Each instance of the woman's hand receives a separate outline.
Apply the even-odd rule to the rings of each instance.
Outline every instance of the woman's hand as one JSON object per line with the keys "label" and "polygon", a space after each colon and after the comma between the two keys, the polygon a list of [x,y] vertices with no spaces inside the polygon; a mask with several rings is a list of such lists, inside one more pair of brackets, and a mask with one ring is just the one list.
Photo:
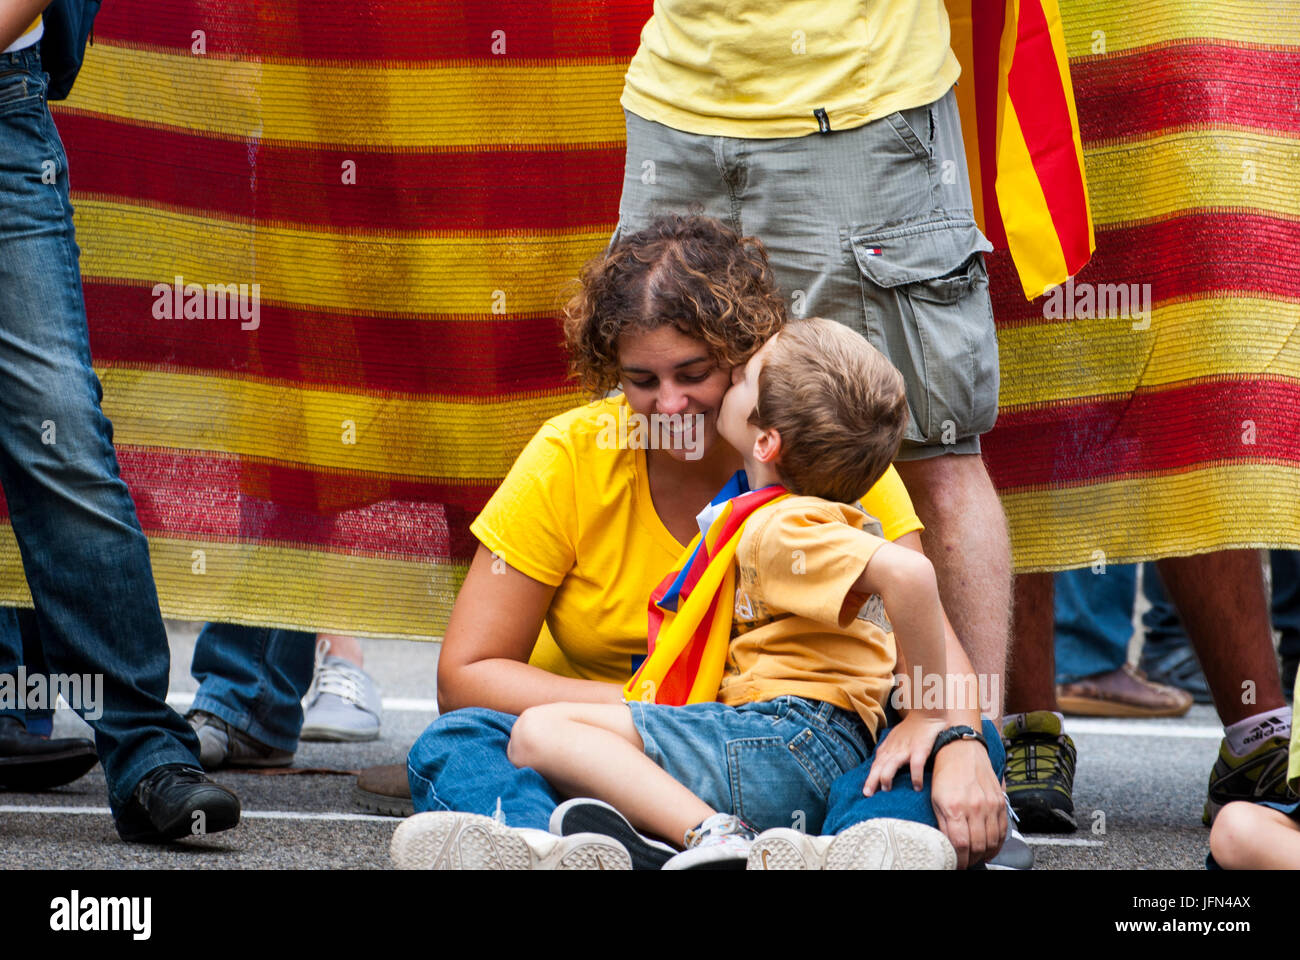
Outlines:
{"label": "woman's hand", "polygon": [[[948,744],[936,754],[931,787],[932,804],[939,827],[953,845],[957,854],[959,870],[995,856],[1007,833],[1007,812],[1002,787],[994,772],[986,748],[974,740],[960,740]],[[892,733],[885,744],[892,740]]]}
{"label": "woman's hand", "polygon": [[888,790],[892,788],[894,775],[904,766],[910,767],[913,788],[919,791],[923,788],[925,768],[936,738],[946,727],[946,717],[941,711],[914,710],[898,724],[891,729],[875,752],[871,768],[863,788],[863,796],[872,796],[878,787]]}

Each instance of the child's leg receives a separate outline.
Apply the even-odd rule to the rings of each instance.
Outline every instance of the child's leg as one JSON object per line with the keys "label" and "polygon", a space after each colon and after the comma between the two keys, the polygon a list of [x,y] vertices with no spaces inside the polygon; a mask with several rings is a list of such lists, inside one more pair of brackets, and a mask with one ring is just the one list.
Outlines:
{"label": "child's leg", "polygon": [[1278,810],[1252,803],[1237,801],[1226,805],[1216,816],[1210,839],[1210,848],[1215,861],[1224,869],[1300,869],[1300,823]]}
{"label": "child's leg", "polygon": [[517,767],[532,767],[563,795],[591,797],[613,804],[638,829],[654,834],[680,846],[684,833],[717,812],[644,755],[642,742],[626,705],[559,703],[525,709],[513,727],[507,755]]}

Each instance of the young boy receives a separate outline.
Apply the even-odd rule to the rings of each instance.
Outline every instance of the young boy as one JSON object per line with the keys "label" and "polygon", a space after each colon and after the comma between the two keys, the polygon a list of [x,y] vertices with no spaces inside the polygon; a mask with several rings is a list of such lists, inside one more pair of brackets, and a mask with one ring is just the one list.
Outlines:
{"label": "young boy", "polygon": [[[793,826],[816,834],[825,815],[829,784],[866,760],[882,725],[896,659],[895,634],[910,668],[941,677],[945,674],[942,614],[933,569],[923,555],[883,540],[878,522],[850,505],[881,476],[898,450],[907,415],[902,376],[865,339],[841,324],[816,318],[790,324],[735,373],[719,415],[718,432],[741,453],[751,490],[782,485],[791,495],[761,506],[746,520],[735,554],[734,618],[716,701],[673,706],[633,699],[625,705],[560,703],[528,708],[513,727],[508,755],[517,766],[535,768],[563,795],[608,801],[640,832],[683,842],[687,851],[667,861],[665,869],[744,864],[756,830]],[[878,757],[864,791],[890,786],[894,772],[906,764],[918,789],[937,737],[946,725],[943,709],[913,709],[890,734],[888,757]],[[952,849],[939,830],[908,823],[910,844],[930,851],[922,865],[954,865]]]}

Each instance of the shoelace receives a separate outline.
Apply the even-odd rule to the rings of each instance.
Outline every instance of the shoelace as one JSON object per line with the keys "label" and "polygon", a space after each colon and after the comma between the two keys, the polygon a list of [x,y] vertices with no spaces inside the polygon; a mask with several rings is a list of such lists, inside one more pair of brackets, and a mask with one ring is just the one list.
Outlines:
{"label": "shoelace", "polygon": [[333,694],[356,706],[362,706],[365,675],[361,668],[337,659],[332,662],[322,664],[317,674],[316,683],[316,694],[328,693]]}
{"label": "shoelace", "polygon": [[[1048,779],[1052,768],[1069,767],[1069,776],[1073,775],[1073,764],[1063,739],[1049,734],[1020,733],[1007,748],[1006,774],[1009,779],[1022,777],[1029,781],[1039,781]],[[1040,764],[1047,769],[1040,774]]]}

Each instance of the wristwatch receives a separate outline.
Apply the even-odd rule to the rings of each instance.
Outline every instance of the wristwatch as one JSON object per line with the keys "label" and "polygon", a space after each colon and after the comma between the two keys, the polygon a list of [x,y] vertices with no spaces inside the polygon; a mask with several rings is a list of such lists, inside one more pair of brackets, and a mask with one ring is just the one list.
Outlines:
{"label": "wristwatch", "polygon": [[950,743],[959,740],[973,740],[979,742],[987,751],[988,745],[983,735],[965,724],[947,728],[937,736],[927,761],[927,768],[932,767],[936,756],[941,749]]}

